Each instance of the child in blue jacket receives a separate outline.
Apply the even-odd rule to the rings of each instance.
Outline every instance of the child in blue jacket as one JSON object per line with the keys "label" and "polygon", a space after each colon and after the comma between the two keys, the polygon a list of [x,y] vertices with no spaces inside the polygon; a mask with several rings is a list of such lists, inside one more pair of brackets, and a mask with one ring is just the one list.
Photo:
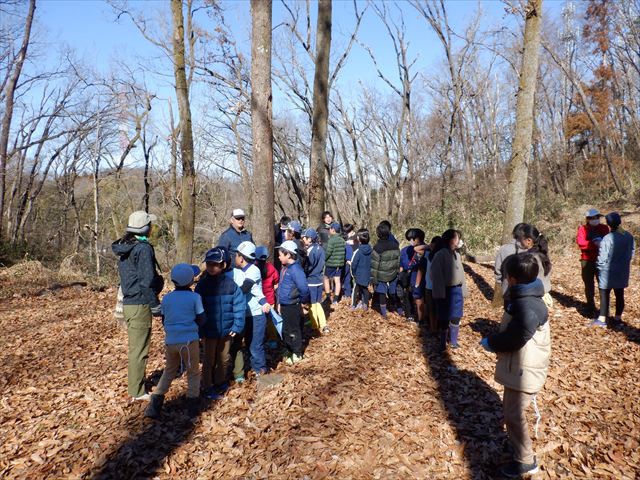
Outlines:
{"label": "child in blue jacket", "polygon": [[202,385],[205,396],[210,399],[218,399],[227,388],[226,378],[230,360],[230,349],[233,337],[244,332],[246,301],[242,290],[237,286],[232,277],[224,274],[226,269],[225,252],[220,248],[216,247],[209,250],[205,255],[206,271],[198,283],[195,290],[202,298],[206,319],[199,332],[204,348],[204,356],[202,364]]}
{"label": "child in blue jacket", "polygon": [[352,297],[352,309],[360,309],[367,310],[369,301],[369,292],[368,287],[371,277],[371,257],[372,249],[369,244],[370,238],[368,230],[364,229],[360,229],[357,233],[357,240],[359,244],[353,255],[351,263],[351,274],[354,281],[354,285]]}
{"label": "child in blue jacket", "polygon": [[307,254],[307,262],[305,271],[310,292],[310,316],[312,324],[317,330],[324,334],[329,333],[329,328],[326,323],[326,316],[322,304],[323,278],[323,274],[325,263],[325,253],[323,248],[316,242],[318,237],[316,230],[312,228],[308,228],[302,235],[302,240],[305,246]]}
{"label": "child in blue jacket", "polygon": [[301,324],[302,311],[300,303],[308,303],[310,299],[310,294],[305,274],[300,264],[296,262],[297,254],[297,244],[292,241],[285,241],[279,248],[279,256],[282,266],[279,286],[277,291],[279,307],[279,312],[283,319],[282,336],[287,352],[287,363],[293,365],[302,359],[303,352]]}

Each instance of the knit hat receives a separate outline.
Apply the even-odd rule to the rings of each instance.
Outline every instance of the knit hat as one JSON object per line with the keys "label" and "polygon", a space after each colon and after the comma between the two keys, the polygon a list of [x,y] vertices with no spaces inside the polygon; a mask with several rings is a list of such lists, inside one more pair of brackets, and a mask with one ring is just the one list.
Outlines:
{"label": "knit hat", "polygon": [[621,217],[619,213],[617,212],[611,212],[605,216],[606,221],[608,225],[612,228],[614,228],[618,227],[621,223]]}
{"label": "knit hat", "polygon": [[199,274],[200,270],[198,266],[185,263],[181,263],[174,266],[171,271],[171,279],[176,286],[182,287],[187,286],[193,282],[195,276]]}
{"label": "knit hat", "polygon": [[149,233],[151,223],[156,221],[157,217],[144,211],[135,211],[129,216],[128,223],[126,231],[134,234],[145,235]]}
{"label": "knit hat", "polygon": [[313,240],[317,239],[317,235],[318,237],[316,230],[312,228],[307,228],[302,235],[302,237],[306,237],[311,239]]}
{"label": "knit hat", "polygon": [[256,248],[255,244],[249,241],[245,241],[239,244],[237,248],[237,253],[241,254],[244,257],[250,260],[255,260]]}
{"label": "knit hat", "polygon": [[276,248],[281,249],[294,254],[297,254],[297,245],[294,241],[290,240],[289,239]]}

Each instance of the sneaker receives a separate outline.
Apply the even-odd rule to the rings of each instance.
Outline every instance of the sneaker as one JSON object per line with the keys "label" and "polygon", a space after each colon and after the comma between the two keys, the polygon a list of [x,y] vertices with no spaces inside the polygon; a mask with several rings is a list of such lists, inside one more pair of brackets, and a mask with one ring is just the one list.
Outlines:
{"label": "sneaker", "polygon": [[322,334],[326,334],[330,333],[330,330],[328,326],[325,326],[322,330]]}
{"label": "sneaker", "polygon": [[291,354],[286,360],[287,365],[293,365],[301,361],[302,360],[302,356],[299,356],[295,354]]}
{"label": "sneaker", "polygon": [[215,401],[219,400],[224,397],[213,387],[207,390],[204,394],[204,398]]}
{"label": "sneaker", "polygon": [[136,401],[148,401],[151,399],[151,395],[147,393],[144,394],[137,397],[131,397],[131,400],[135,402]]}
{"label": "sneaker", "polygon": [[244,376],[239,376],[234,378],[235,382],[235,383],[240,384],[244,383],[245,379]]}
{"label": "sneaker", "polygon": [[338,303],[339,303],[337,299],[335,299],[331,302],[333,306],[338,305]]}
{"label": "sneaker", "polygon": [[524,475],[529,475],[537,473],[539,469],[536,458],[535,456],[532,464],[526,464],[514,461],[504,465],[500,469],[500,473],[504,476],[510,478],[519,478]]}
{"label": "sneaker", "polygon": [[590,326],[595,327],[597,327],[606,328],[607,326],[606,322],[601,320],[598,318],[592,322]]}
{"label": "sneaker", "polygon": [[222,384],[217,386],[214,386],[215,391],[221,395],[224,395],[229,388],[229,384],[225,382],[225,383]]}
{"label": "sneaker", "polygon": [[412,316],[408,316],[407,319],[408,322],[415,322],[415,318]]}

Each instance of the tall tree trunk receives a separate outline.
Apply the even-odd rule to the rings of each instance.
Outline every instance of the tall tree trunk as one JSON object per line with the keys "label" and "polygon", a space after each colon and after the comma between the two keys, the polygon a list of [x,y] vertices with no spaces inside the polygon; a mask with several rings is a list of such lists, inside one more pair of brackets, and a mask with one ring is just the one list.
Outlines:
{"label": "tall tree trunk", "polygon": [[182,4],[182,0],[171,0],[171,5],[173,28],[173,54],[175,85],[180,121],[180,147],[182,166],[181,210],[178,228],[178,238],[176,243],[177,253],[177,261],[191,263],[193,255],[193,245],[195,221],[196,178],[194,162],[194,151],[191,116],[189,100],[189,92],[186,76],[184,29],[184,22]]}
{"label": "tall tree trunk", "polygon": [[319,0],[316,37],[316,48],[313,103],[312,134],[312,140],[310,162],[309,199],[308,205],[309,211],[309,223],[319,221],[326,202],[325,181],[326,149],[326,143],[328,120],[328,108],[329,92],[328,85],[332,19],[332,0]]}
{"label": "tall tree trunk", "polygon": [[171,99],[168,103],[169,108],[170,126],[170,137],[171,141],[170,152],[171,156],[170,175],[170,192],[172,208],[172,235],[177,246],[177,240],[179,236],[179,220],[181,208],[180,202],[178,196],[177,171],[177,162],[178,156],[177,147],[178,142],[177,135],[178,130],[175,126]]}
{"label": "tall tree trunk", "polygon": [[251,109],[254,177],[260,180],[253,182],[253,235],[256,242],[267,246],[270,252],[274,245],[274,191],[273,158],[272,101],[271,68],[272,24],[272,0],[251,0],[252,30],[251,59]]}
{"label": "tall tree trunk", "polygon": [[29,7],[25,23],[25,27],[22,44],[17,56],[13,71],[6,85],[5,94],[5,107],[0,130],[0,240],[4,234],[3,228],[4,220],[6,180],[6,169],[8,161],[8,142],[13,114],[15,93],[27,52],[36,5],[36,0],[30,0]]}
{"label": "tall tree trunk", "polygon": [[534,113],[534,102],[537,79],[540,42],[540,35],[542,7],[542,0],[529,0],[525,10],[524,48],[520,75],[516,109],[516,121],[511,160],[508,173],[507,203],[502,237],[504,242],[511,240],[513,227],[523,221],[524,214],[528,172],[532,140]]}

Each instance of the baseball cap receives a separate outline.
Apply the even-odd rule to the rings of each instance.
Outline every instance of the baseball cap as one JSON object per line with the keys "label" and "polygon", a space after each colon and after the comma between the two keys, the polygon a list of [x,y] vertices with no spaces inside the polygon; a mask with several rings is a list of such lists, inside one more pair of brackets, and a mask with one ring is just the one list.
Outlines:
{"label": "baseball cap", "polygon": [[334,222],[330,224],[330,228],[334,229],[336,232],[340,232],[340,224],[336,222]]}
{"label": "baseball cap", "polygon": [[299,222],[294,220],[294,221],[289,222],[288,226],[287,224],[287,228],[288,230],[292,230],[296,233],[300,233],[302,231],[302,227],[300,223]]}
{"label": "baseball cap", "polygon": [[618,227],[621,223],[621,217],[619,213],[617,212],[612,212],[608,214],[605,217],[607,224],[611,227]]}
{"label": "baseball cap", "polygon": [[232,212],[232,217],[237,218],[244,217],[246,216],[244,211],[245,210],[237,208],[239,209],[234,209]]}
{"label": "baseball cap", "polygon": [[157,220],[157,217],[144,211],[135,211],[130,215],[128,219],[127,232],[140,234],[144,234],[148,233],[149,229],[149,225],[153,222]]}
{"label": "baseball cap", "polygon": [[171,271],[171,280],[178,286],[186,286],[192,283],[194,279],[194,277],[200,273],[200,270],[198,266],[185,263],[181,263],[174,266]]}
{"label": "baseball cap", "polygon": [[297,245],[294,241],[290,240],[286,240],[288,241],[284,241],[281,245],[276,248],[280,249],[285,250],[291,253],[297,254]]}
{"label": "baseball cap", "polygon": [[207,251],[205,255],[204,262],[209,263],[221,263],[225,262],[225,255],[222,249],[218,247],[214,247]]}
{"label": "baseball cap", "polygon": [[600,217],[603,215],[596,209],[590,209],[585,213],[585,217]]}
{"label": "baseball cap", "polygon": [[236,251],[243,256],[251,260],[255,260],[256,248],[255,244],[249,241],[245,241],[239,244]]}
{"label": "baseball cap", "polygon": [[318,237],[316,230],[312,228],[307,228],[302,235],[304,237],[305,237],[309,238],[313,240],[317,239],[317,235]]}
{"label": "baseball cap", "polygon": [[269,255],[268,250],[266,246],[257,246],[255,252],[256,258],[261,260],[265,260],[267,259]]}

